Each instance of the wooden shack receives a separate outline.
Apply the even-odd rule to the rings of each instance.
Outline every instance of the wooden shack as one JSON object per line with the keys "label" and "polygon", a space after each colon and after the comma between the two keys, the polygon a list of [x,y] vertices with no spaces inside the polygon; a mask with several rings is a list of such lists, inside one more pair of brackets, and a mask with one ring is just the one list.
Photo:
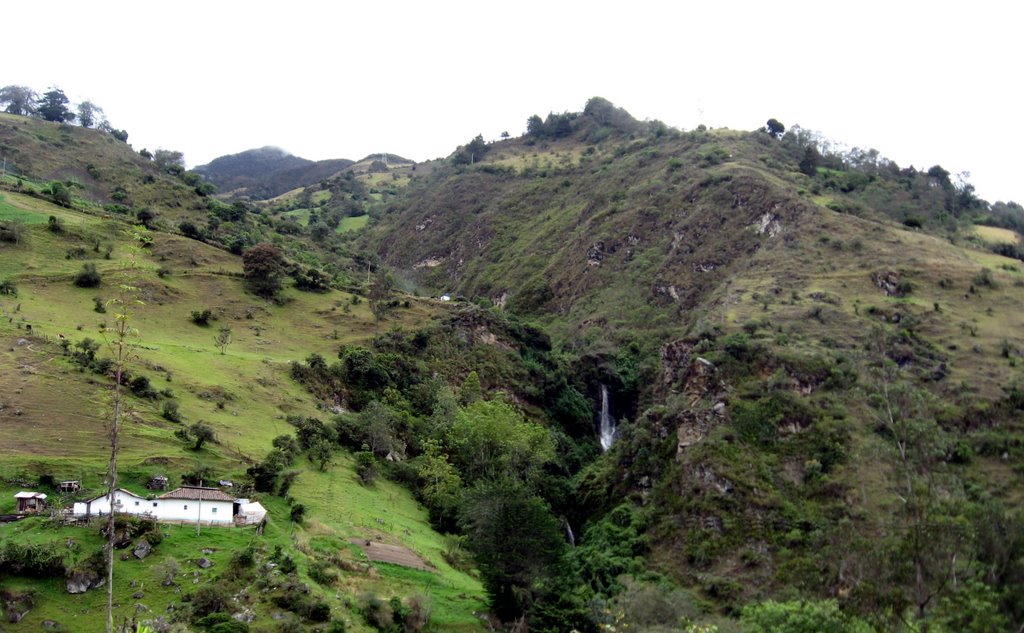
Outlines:
{"label": "wooden shack", "polygon": [[19,513],[29,513],[40,512],[46,508],[46,501],[47,495],[41,492],[27,491],[20,491],[14,495],[17,503],[16,511]]}
{"label": "wooden shack", "polygon": [[61,481],[58,486],[59,492],[64,493],[72,493],[77,492],[81,490],[81,485],[79,481],[75,480],[68,480],[66,481]]}

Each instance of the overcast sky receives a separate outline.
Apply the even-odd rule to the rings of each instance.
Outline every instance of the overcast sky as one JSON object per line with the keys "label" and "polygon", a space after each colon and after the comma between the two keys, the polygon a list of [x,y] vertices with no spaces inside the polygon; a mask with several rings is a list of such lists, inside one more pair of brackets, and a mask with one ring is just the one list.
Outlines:
{"label": "overcast sky", "polygon": [[701,2],[586,2],[478,0],[466,3],[392,0],[381,2],[280,1],[70,2],[52,0],[44,5],[28,2],[5,4],[1,85],[59,86],[74,100],[89,99],[103,107],[113,126],[127,130],[134,148],[181,150],[190,166],[254,147],[274,145],[307,159],[358,158],[386,150],[418,161],[444,156],[479,133],[494,140],[504,131],[521,135],[529,114],[581,110],[589,96],[603,96],[641,119],[657,119],[684,129],[705,125],[753,130],[771,117],[817,131],[852,146],[872,147],[904,166],[940,164],[951,172],[967,171],[982,198],[1024,201],[1024,182],[1017,157],[1024,139],[1020,117],[1021,11],[1014,2]]}

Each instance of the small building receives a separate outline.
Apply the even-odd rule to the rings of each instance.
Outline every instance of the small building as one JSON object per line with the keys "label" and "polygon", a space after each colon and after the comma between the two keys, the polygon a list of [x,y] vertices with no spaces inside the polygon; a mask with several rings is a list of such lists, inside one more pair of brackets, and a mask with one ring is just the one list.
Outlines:
{"label": "small building", "polygon": [[264,521],[267,511],[259,502],[253,502],[247,499],[239,499],[235,501],[236,507],[236,514],[234,520],[236,525],[242,526],[249,525],[258,525]]}
{"label": "small building", "polygon": [[189,486],[183,486],[159,496],[153,503],[152,511],[158,520],[185,521],[194,521],[231,524],[233,520],[235,498],[216,488]]}
{"label": "small building", "polygon": [[[124,489],[118,489],[115,494],[113,507],[115,512],[147,516],[160,521],[200,521],[206,523],[232,524],[234,512],[234,498],[216,488],[194,487],[185,486],[168,492],[155,498],[147,499]],[[76,517],[102,516],[110,513],[109,495],[104,494],[91,500],[74,504],[73,513]]]}
{"label": "small building", "polygon": [[72,493],[77,492],[81,490],[81,485],[79,481],[75,480],[68,480],[66,481],[61,481],[58,486],[59,492],[64,493]]}
{"label": "small building", "polygon": [[16,511],[19,513],[29,513],[40,512],[46,508],[46,501],[47,495],[41,492],[27,491],[20,491],[14,495],[16,502]]}
{"label": "small building", "polygon": [[440,295],[439,300],[443,302],[447,302],[451,301],[451,298],[449,294],[444,294]]}
{"label": "small building", "polygon": [[167,490],[169,483],[167,477],[162,475],[157,475],[152,477],[146,485],[147,489],[154,490]]}
{"label": "small building", "polygon": [[[125,489],[121,488],[115,490],[113,506],[114,512],[142,515],[147,513],[150,504],[148,500]],[[109,515],[111,511],[111,504],[109,494],[104,494],[87,501],[74,503],[72,513],[75,517],[86,517]]]}

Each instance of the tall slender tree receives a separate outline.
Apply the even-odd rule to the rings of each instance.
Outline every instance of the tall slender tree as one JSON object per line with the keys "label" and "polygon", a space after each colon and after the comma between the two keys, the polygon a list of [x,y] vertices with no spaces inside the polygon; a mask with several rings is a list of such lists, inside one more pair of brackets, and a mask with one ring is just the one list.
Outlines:
{"label": "tall slender tree", "polygon": [[[123,377],[131,357],[129,339],[138,336],[138,332],[130,322],[133,308],[144,304],[137,298],[139,289],[135,285],[138,248],[132,248],[127,265],[122,272],[122,278],[117,296],[108,302],[114,312],[114,325],[104,331],[114,362],[114,388],[112,398],[111,415],[105,424],[110,448],[107,478],[110,507],[107,524],[107,542],[105,548],[107,572],[107,633],[114,633],[113,602],[113,573],[115,532],[114,501],[118,481],[117,474],[120,422],[124,407]],[[147,231],[142,227],[137,227],[137,242],[144,243],[150,239]]]}

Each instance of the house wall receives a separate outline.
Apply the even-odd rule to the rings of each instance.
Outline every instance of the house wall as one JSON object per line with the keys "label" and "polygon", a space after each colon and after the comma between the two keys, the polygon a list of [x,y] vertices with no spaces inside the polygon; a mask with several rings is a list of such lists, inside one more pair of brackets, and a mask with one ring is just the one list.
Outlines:
{"label": "house wall", "polygon": [[[233,502],[204,500],[200,504],[199,500],[173,499],[147,499],[120,491],[115,494],[115,511],[136,515],[148,514],[159,520],[182,521],[197,521],[229,524],[233,522]],[[73,512],[76,516],[93,516],[109,514],[109,497],[105,495],[89,502],[74,503]]]}
{"label": "house wall", "polygon": [[[152,505],[145,499],[118,489],[114,497],[116,511],[134,514],[141,514],[147,512],[147,504]],[[80,514],[97,515],[105,515],[110,513],[110,504],[108,494],[88,502],[75,504],[75,513],[79,514],[80,509],[85,510]]]}
{"label": "house wall", "polygon": [[[158,499],[150,503],[150,511],[159,519],[181,521],[193,521],[197,520],[205,522],[222,523],[231,523],[233,519],[233,503],[229,501],[215,501],[203,500],[200,504],[199,500],[185,499]],[[152,503],[157,503],[157,507],[152,507]]]}

